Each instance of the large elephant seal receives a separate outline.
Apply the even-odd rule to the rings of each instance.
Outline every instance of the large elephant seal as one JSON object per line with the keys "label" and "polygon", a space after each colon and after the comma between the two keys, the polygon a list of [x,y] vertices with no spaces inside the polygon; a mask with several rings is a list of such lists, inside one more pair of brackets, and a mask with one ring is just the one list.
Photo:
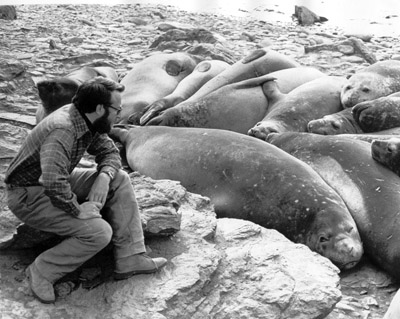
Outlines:
{"label": "large elephant seal", "polygon": [[341,135],[321,135],[306,133],[292,133],[270,134],[268,141],[308,164],[342,197],[356,222],[363,242],[365,251],[379,266],[398,279],[400,279],[400,217],[399,213],[400,201],[400,179],[396,174],[372,159],[370,143],[358,140],[346,138]]}
{"label": "large elephant seal", "polygon": [[314,68],[298,67],[300,68],[291,68],[273,72],[263,76],[249,79],[223,86],[194,102],[186,101],[164,111],[149,121],[147,125],[214,128],[229,130],[244,134],[259,121],[263,118],[269,106],[269,102],[265,95],[264,88],[268,81],[276,79],[277,84],[284,92],[288,92],[301,85],[307,82],[326,75]]}
{"label": "large elephant seal", "polygon": [[282,132],[293,131],[306,132],[308,123],[312,120],[320,118],[325,115],[335,113],[342,110],[340,99],[340,91],[346,80],[344,78],[333,76],[325,76],[306,83],[298,87],[287,94],[282,93],[276,83],[272,81],[268,82],[264,87],[269,104],[267,112],[264,118],[252,128],[248,131],[248,135],[265,140],[269,133],[274,132]]}
{"label": "large elephant seal", "polygon": [[188,102],[198,101],[197,100],[220,88],[229,84],[239,82],[248,79],[261,76],[273,72],[289,68],[300,67],[300,64],[289,57],[276,51],[265,48],[261,48],[254,51],[225,70],[204,85],[193,95],[188,100]]}
{"label": "large elephant seal", "polygon": [[79,86],[84,82],[98,76],[102,76],[113,80],[117,82],[118,80],[118,76],[114,68],[106,66],[102,66],[98,67],[83,67],[75,70],[63,77],[39,81],[36,86],[42,103],[38,108],[36,112],[36,122],[38,123],[46,116],[62,106],[71,103],[72,98],[75,94]]}
{"label": "large elephant seal", "polygon": [[114,128],[110,135],[125,146],[128,164],[132,169],[155,179],[168,179],[180,181],[189,191],[209,197],[215,208],[218,217],[236,218],[249,220],[268,228],[276,229],[293,241],[304,244],[331,260],[341,268],[348,268],[355,265],[361,257],[363,251],[355,223],[341,198],[307,165],[274,146],[242,134],[223,130],[194,128],[179,128],[156,126],[148,127],[133,127],[129,130]]}
{"label": "large elephant seal", "polygon": [[187,76],[192,73],[196,66],[200,61],[192,55],[185,53],[176,52],[174,53],[157,53],[150,56],[135,64],[131,70],[125,75],[121,81],[125,88],[121,95],[122,103],[122,110],[119,123],[126,123],[139,124],[140,118],[143,114],[145,107],[159,99],[173,92],[177,86],[179,82]]}
{"label": "large elephant seal", "polygon": [[372,158],[383,165],[387,167],[399,176],[400,176],[400,137],[393,137],[389,139],[377,139],[372,141],[371,146],[371,150]]}
{"label": "large elephant seal", "polygon": [[355,120],[364,132],[375,132],[400,126],[400,92],[398,93],[394,93],[390,95],[372,100],[359,103],[352,108],[352,113]]}
{"label": "large elephant seal", "polygon": [[343,107],[346,108],[352,107],[361,102],[372,100],[400,91],[400,61],[394,60],[386,60],[377,62],[365,68],[358,71],[349,78],[341,93],[341,99]]}
{"label": "large elephant seal", "polygon": [[154,102],[145,108],[145,112],[140,120],[140,124],[143,125],[149,121],[153,117],[160,112],[166,109],[174,106],[186,100],[202,87],[207,82],[229,67],[230,65],[226,62],[218,60],[207,60],[199,63],[195,68],[192,73],[185,78],[179,83],[174,91],[170,94]]}
{"label": "large elephant seal", "polygon": [[399,319],[400,317],[400,290],[398,290],[394,296],[383,318],[384,319]]}
{"label": "large elephant seal", "polygon": [[364,133],[361,128],[355,120],[351,108],[346,108],[339,112],[331,114],[326,115],[321,118],[310,121],[307,125],[307,131],[311,133],[325,135],[350,134],[359,134]]}

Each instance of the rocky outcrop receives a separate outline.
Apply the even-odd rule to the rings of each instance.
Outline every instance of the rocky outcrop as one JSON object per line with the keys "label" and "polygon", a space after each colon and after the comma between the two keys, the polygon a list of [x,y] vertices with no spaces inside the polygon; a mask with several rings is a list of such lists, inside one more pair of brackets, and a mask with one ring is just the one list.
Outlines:
{"label": "rocky outcrop", "polygon": [[[63,281],[56,285],[58,300],[54,305],[44,306],[33,298],[23,273],[24,267],[14,268],[18,270],[15,276],[21,283],[15,282],[3,286],[0,295],[0,310],[20,314],[20,318],[67,315],[72,318],[177,318],[264,318],[267,313],[269,318],[322,318],[329,314],[341,297],[338,270],[329,260],[309,250],[306,246],[292,243],[277,231],[265,229],[248,221],[232,219],[217,219],[209,199],[186,191],[178,182],[163,180],[158,181],[133,173],[131,177],[147,228],[155,221],[148,216],[167,216],[165,224],[171,225],[168,219],[181,217],[180,229],[171,236],[145,238],[149,254],[168,257],[168,265],[159,273],[151,275],[140,275],[124,281],[113,281],[110,275],[105,275],[102,264],[109,263],[108,257],[98,260],[96,265],[87,265],[80,271],[93,281],[100,276],[101,280],[92,286],[82,283]],[[2,211],[2,226],[6,219]],[[161,223],[156,222],[158,231]],[[167,226],[168,231],[174,227]]]}

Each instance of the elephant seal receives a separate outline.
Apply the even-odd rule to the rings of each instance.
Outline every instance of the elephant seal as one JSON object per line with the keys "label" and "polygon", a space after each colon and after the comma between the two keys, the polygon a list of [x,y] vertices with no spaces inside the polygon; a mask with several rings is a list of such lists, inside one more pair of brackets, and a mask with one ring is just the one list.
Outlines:
{"label": "elephant seal", "polygon": [[400,91],[400,61],[394,60],[387,60],[383,61],[379,61],[365,68],[358,71],[349,78],[341,93],[341,101],[344,108],[352,107],[361,102],[372,100]]}
{"label": "elephant seal", "polygon": [[375,132],[400,126],[400,92],[383,97],[368,101],[366,101],[356,104],[352,109],[352,113],[355,120],[364,132]]}
{"label": "elephant seal", "polygon": [[372,159],[370,143],[354,139],[344,138],[340,135],[321,135],[306,133],[291,132],[279,134],[270,134],[267,141],[287,152],[311,166],[343,199],[350,211],[357,225],[365,251],[379,266],[395,278],[400,279],[400,216],[398,207],[400,207],[400,178],[390,170]]}
{"label": "elephant seal", "polygon": [[300,67],[300,64],[287,56],[276,51],[265,48],[261,48],[254,51],[225,70],[201,87],[197,92],[188,99],[188,102],[198,101],[197,100],[220,88],[229,84],[239,82],[248,79],[261,76],[273,72],[289,68]]}
{"label": "elephant seal", "polygon": [[112,138],[122,143],[125,147],[128,164],[134,170],[155,179],[168,179],[180,181],[187,190],[210,198],[218,217],[238,218],[252,221],[264,227],[276,229],[293,241],[305,244],[311,249],[328,258],[341,268],[350,268],[358,262],[363,253],[362,244],[354,221],[342,200],[309,166],[278,148],[243,134],[217,129],[189,128],[177,128],[161,126],[142,126],[129,129],[114,127],[111,133]]}
{"label": "elephant seal", "polygon": [[277,84],[285,92],[289,92],[300,85],[317,78],[327,76],[315,68],[300,67],[286,69],[270,73],[266,75],[223,86],[195,102],[191,102],[187,100],[173,107],[163,111],[157,116],[150,120],[147,125],[214,128],[229,130],[244,134],[259,121],[263,118],[269,106],[269,102],[265,95],[264,88],[268,81],[276,79]]}
{"label": "elephant seal", "polygon": [[400,317],[400,290],[398,290],[394,296],[383,318],[381,319],[399,319]]}
{"label": "elephant seal", "polygon": [[190,74],[180,82],[172,93],[154,102],[144,109],[145,113],[140,120],[140,124],[143,125],[149,121],[153,117],[160,112],[166,109],[174,106],[186,100],[202,87],[207,82],[226,69],[230,65],[226,62],[217,60],[207,60],[199,63],[195,68],[191,74]]}
{"label": "elephant seal", "polygon": [[125,75],[121,81],[125,88],[121,95],[122,103],[122,109],[119,122],[125,124],[129,122],[133,124],[139,124],[140,118],[143,114],[145,107],[159,99],[173,92],[177,86],[179,82],[191,73],[199,62],[198,58],[186,53],[174,52],[176,53],[157,53],[150,56],[135,64],[131,70]]}
{"label": "elephant seal", "polygon": [[371,150],[372,158],[388,168],[399,176],[400,176],[400,137],[393,137],[389,139],[376,139],[371,142]]}
{"label": "elephant seal", "polygon": [[346,80],[344,78],[333,76],[325,76],[306,83],[298,87],[287,94],[283,94],[276,83],[271,81],[265,84],[270,87],[264,87],[269,105],[266,115],[262,120],[249,130],[247,134],[260,139],[265,140],[269,133],[276,132],[298,131],[303,132],[307,132],[307,125],[311,120],[320,118],[327,114],[331,114],[341,111],[342,107],[340,101],[340,91]]}
{"label": "elephant seal", "polygon": [[62,106],[71,103],[72,98],[75,94],[79,86],[84,82],[98,76],[109,78],[117,82],[118,80],[118,76],[114,68],[106,66],[100,67],[85,67],[75,70],[63,77],[39,81],[36,86],[42,103],[38,108],[36,112],[36,123],[38,123],[46,116]]}
{"label": "elephant seal", "polygon": [[361,128],[355,120],[353,116],[351,108],[346,108],[339,112],[331,114],[326,115],[321,118],[310,121],[307,125],[307,131],[310,133],[325,135],[350,134],[359,134],[364,133]]}

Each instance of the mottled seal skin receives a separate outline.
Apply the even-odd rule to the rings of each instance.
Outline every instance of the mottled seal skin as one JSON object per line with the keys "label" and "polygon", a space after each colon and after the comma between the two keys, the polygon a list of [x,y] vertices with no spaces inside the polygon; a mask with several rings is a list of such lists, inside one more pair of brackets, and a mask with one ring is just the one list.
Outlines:
{"label": "mottled seal skin", "polygon": [[243,134],[223,130],[196,128],[177,128],[161,126],[141,126],[127,130],[115,127],[110,135],[125,146],[128,164],[132,169],[155,179],[169,179],[179,181],[189,191],[209,197],[215,208],[218,217],[238,218],[252,221],[264,227],[276,229],[296,243],[302,243],[331,260],[341,268],[349,268],[358,262],[363,252],[356,225],[342,199],[309,166],[276,147]]}
{"label": "mottled seal skin", "polygon": [[281,70],[262,76],[227,85],[216,90],[194,102],[186,101],[164,111],[149,121],[147,125],[214,128],[229,130],[244,134],[259,121],[264,117],[269,105],[264,89],[268,81],[276,79],[277,84],[283,91],[288,92],[301,85],[316,78],[326,76],[321,72],[314,68],[304,68],[300,67]]}
{"label": "mottled seal skin", "polygon": [[72,98],[75,94],[80,84],[95,77],[100,76],[106,77],[118,82],[118,76],[114,68],[106,66],[101,67],[85,67],[75,70],[63,77],[51,79],[43,80],[37,83],[37,87],[40,100],[41,98],[42,105],[37,108],[36,115],[36,123],[38,123],[46,116],[62,106],[71,103]]}
{"label": "mottled seal skin", "polygon": [[372,158],[388,168],[399,176],[400,176],[400,137],[393,137],[389,139],[376,139],[371,142],[371,150]]}
{"label": "mottled seal skin", "polygon": [[400,61],[394,60],[386,60],[377,62],[353,74],[348,80],[341,93],[341,99],[343,107],[346,108],[352,107],[361,102],[372,100],[400,91]]}
{"label": "mottled seal skin", "polygon": [[340,99],[340,92],[346,80],[342,77],[330,76],[325,76],[306,83],[298,87],[287,94],[283,94],[276,83],[272,81],[268,82],[264,87],[264,91],[266,94],[269,104],[267,112],[264,118],[252,128],[248,131],[248,135],[265,140],[270,133],[275,132],[279,133],[291,131],[306,132],[308,123],[312,120],[320,118],[325,115],[335,113],[342,110]]}
{"label": "mottled seal skin", "polygon": [[191,73],[180,82],[172,93],[154,102],[144,109],[145,113],[140,120],[140,124],[144,125],[152,118],[164,110],[172,107],[186,100],[202,87],[207,82],[229,67],[230,65],[224,61],[216,60],[207,60],[199,63]]}
{"label": "mottled seal skin", "polygon": [[329,114],[324,116],[320,119],[316,119],[311,121],[307,124],[307,131],[311,133],[323,135],[351,134],[359,134],[364,133],[361,128],[355,120],[353,116],[351,108],[347,108],[337,113]]}
{"label": "mottled seal skin", "polygon": [[371,143],[336,135],[329,135],[325,136],[315,134],[290,132],[279,134],[270,134],[268,141],[311,166],[343,199],[350,211],[357,225],[365,251],[379,266],[397,279],[400,279],[400,216],[399,212],[400,202],[400,177],[371,158]]}
{"label": "mottled seal skin", "polygon": [[220,88],[229,84],[264,75],[277,71],[289,68],[300,67],[301,65],[291,58],[276,51],[265,48],[259,49],[252,52],[247,56],[235,63],[202,86],[197,92],[188,99],[188,102],[198,101],[197,100]]}
{"label": "mottled seal skin", "polygon": [[135,64],[131,70],[125,75],[121,81],[125,88],[121,95],[122,101],[122,111],[120,117],[119,123],[125,123],[139,124],[140,119],[144,112],[145,107],[163,97],[173,92],[177,86],[179,82],[187,76],[192,73],[196,66],[200,61],[192,55],[185,53],[176,52],[174,53],[158,53],[150,56]]}
{"label": "mottled seal skin", "polygon": [[400,93],[395,93],[390,95],[372,100],[359,103],[352,108],[352,113],[355,120],[362,130],[367,133],[385,130],[400,126]]}

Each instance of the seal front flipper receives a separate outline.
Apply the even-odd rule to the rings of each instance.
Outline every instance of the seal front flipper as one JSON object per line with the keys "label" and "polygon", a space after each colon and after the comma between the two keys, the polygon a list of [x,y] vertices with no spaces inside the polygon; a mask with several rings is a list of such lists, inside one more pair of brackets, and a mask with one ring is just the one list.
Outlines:
{"label": "seal front flipper", "polygon": [[168,103],[168,100],[164,99],[161,99],[151,104],[147,109],[140,119],[140,125],[146,125],[147,122],[156,116],[162,111],[173,106]]}

